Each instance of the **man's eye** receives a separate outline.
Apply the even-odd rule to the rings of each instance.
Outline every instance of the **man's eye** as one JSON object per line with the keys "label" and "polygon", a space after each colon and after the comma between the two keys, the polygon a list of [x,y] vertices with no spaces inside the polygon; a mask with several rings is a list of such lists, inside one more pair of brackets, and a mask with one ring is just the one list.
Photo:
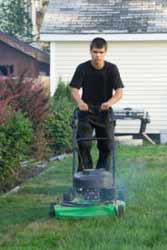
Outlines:
{"label": "man's eye", "polygon": [[105,52],[100,52],[94,51],[95,54],[103,54]]}

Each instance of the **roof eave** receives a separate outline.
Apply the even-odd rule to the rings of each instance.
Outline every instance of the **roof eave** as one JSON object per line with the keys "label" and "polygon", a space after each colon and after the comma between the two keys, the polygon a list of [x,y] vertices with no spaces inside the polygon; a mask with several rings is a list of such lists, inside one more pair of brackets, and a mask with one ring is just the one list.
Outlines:
{"label": "roof eave", "polygon": [[40,40],[42,41],[53,42],[68,41],[66,42],[73,41],[90,41],[96,37],[96,36],[105,38],[108,41],[167,41],[167,33],[150,33],[130,34],[118,34],[98,33],[84,33],[80,34],[62,33],[41,33],[40,36]]}
{"label": "roof eave", "polygon": [[26,55],[31,57],[42,63],[44,63],[49,64],[50,62],[49,56],[48,54],[44,52],[39,50],[40,49],[35,48],[23,41],[18,39],[19,38],[13,37],[13,36],[3,32],[0,32],[0,41],[17,50],[25,54]]}

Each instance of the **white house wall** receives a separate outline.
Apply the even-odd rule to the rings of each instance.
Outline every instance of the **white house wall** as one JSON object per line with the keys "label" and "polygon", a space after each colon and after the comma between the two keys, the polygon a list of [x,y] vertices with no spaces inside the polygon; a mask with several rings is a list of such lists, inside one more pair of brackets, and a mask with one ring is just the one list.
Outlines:
{"label": "white house wall", "polygon": [[[122,42],[118,42],[110,42],[107,56],[107,60],[116,64],[119,68],[125,87],[123,100],[117,106],[136,107],[143,108],[148,111],[151,117],[151,124],[148,125],[147,132],[150,133],[159,133],[161,129],[167,129],[167,51],[167,42],[163,41],[158,41]],[[75,69],[78,64],[89,59],[89,42],[51,42],[51,86],[52,92],[60,78],[64,81],[68,83],[73,75]],[[128,133],[137,132],[139,128],[139,121],[121,121],[117,123],[117,132],[121,132]]]}

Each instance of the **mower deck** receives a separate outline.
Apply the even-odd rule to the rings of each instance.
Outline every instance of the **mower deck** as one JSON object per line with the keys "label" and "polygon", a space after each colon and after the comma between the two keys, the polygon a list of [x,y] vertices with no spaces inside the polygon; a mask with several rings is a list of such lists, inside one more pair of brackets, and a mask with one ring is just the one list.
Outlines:
{"label": "mower deck", "polygon": [[92,217],[107,216],[119,216],[119,217],[123,215],[125,208],[125,202],[117,200],[116,201],[108,203],[94,204],[79,204],[73,205],[72,202],[70,206],[70,204],[61,204],[63,205],[57,204],[51,204],[50,213],[53,217],[54,216],[59,219],[64,218],[77,218],[75,219]]}

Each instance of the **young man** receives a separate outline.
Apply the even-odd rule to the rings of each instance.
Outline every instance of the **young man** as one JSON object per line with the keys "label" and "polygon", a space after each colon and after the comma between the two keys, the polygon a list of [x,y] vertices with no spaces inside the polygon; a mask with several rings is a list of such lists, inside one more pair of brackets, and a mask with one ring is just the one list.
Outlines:
{"label": "young man", "polygon": [[[72,96],[79,108],[79,112],[78,116],[79,118],[77,138],[91,138],[95,128],[96,138],[105,138],[107,139],[97,141],[97,145],[99,150],[99,158],[96,167],[97,169],[101,168],[110,169],[111,149],[112,143],[114,140],[114,122],[112,112],[112,106],[116,103],[122,98],[123,94],[123,85],[118,69],[116,65],[105,61],[105,57],[107,50],[107,42],[102,38],[96,38],[90,43],[90,48],[91,60],[90,60],[79,65],[76,70],[71,81],[70,85],[72,89]],[[84,169],[89,169],[93,168],[93,164],[90,151],[91,149],[91,144],[92,144],[90,140],[82,140],[78,142],[79,150],[79,164],[78,171],[82,171]],[[82,88],[82,97],[80,97],[79,89]]]}

